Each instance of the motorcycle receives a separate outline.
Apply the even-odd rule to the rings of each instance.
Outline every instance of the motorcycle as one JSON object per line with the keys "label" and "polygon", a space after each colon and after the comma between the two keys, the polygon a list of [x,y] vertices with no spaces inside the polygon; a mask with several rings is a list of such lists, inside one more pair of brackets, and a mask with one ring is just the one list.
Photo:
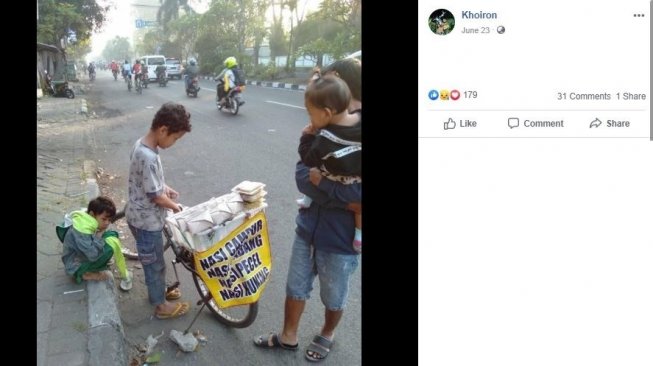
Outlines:
{"label": "motorcycle", "polygon": [[118,70],[117,69],[113,69],[112,71],[114,79],[114,81],[117,81]]}
{"label": "motorcycle", "polygon": [[51,75],[46,73],[46,82],[48,94],[57,97],[65,97],[70,99],[74,99],[75,95],[73,91],[69,86],[67,81],[53,81]]}
{"label": "motorcycle", "polygon": [[[190,85],[186,88],[186,92],[187,96],[191,96],[196,97],[200,89],[198,78],[197,76],[196,76],[191,79]],[[188,76],[185,77],[188,78]]]}
{"label": "motorcycle", "polygon": [[167,79],[165,74],[165,70],[164,70],[157,72],[157,80],[159,84],[160,87],[165,87],[167,84]]}
{"label": "motorcycle", "polygon": [[[216,95],[216,104],[219,110],[225,110],[235,115],[238,113],[239,109],[245,102],[242,100],[241,95],[245,88],[245,86],[236,86],[229,91],[222,101]],[[219,83],[217,87],[219,89],[224,87],[224,83]]]}
{"label": "motorcycle", "polygon": [[141,81],[141,85],[143,88],[147,88],[149,83],[149,79],[147,73],[148,72],[142,72],[140,75]]}
{"label": "motorcycle", "polygon": [[142,94],[143,84],[142,74],[138,73],[140,74],[136,74],[134,78],[134,87],[137,93]]}
{"label": "motorcycle", "polygon": [[126,83],[127,83],[128,91],[131,92],[132,86],[132,82],[131,75],[129,72],[125,72],[123,75],[123,77]]}

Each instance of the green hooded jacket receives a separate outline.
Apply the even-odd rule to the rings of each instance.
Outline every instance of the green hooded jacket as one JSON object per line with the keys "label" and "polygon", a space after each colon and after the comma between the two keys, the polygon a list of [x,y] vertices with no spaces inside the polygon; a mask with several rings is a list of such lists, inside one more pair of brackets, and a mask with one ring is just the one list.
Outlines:
{"label": "green hooded jacket", "polygon": [[65,234],[63,242],[63,249],[62,260],[64,264],[66,272],[70,275],[74,275],[82,262],[93,262],[99,258],[103,253],[103,248],[105,244],[105,240],[101,237],[95,235],[98,228],[98,224],[97,220],[85,211],[75,211],[70,215],[72,219],[72,225]]}

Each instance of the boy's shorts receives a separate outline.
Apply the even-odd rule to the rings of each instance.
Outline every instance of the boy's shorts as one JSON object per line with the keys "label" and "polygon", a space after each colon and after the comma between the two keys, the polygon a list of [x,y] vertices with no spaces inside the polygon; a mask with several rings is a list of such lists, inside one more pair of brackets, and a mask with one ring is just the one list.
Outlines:
{"label": "boy's shorts", "polygon": [[347,299],[349,288],[349,281],[359,262],[359,256],[331,253],[316,249],[311,257],[312,248],[306,241],[297,235],[295,235],[289,267],[286,288],[286,295],[290,298],[297,300],[309,300],[316,274],[320,282],[320,296],[323,303],[328,310],[339,311],[344,309]]}

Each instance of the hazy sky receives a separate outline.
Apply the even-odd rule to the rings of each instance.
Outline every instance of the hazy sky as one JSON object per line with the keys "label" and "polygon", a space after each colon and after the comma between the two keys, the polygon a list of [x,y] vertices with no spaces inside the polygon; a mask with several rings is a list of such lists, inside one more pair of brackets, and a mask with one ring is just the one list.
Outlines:
{"label": "hazy sky", "polygon": [[[117,36],[131,38],[136,29],[135,24],[135,18],[132,4],[151,3],[157,4],[159,0],[98,0],[99,5],[113,4],[107,15],[107,20],[101,33],[95,33],[92,37],[92,51],[87,57],[87,61],[96,60],[101,58],[101,54],[107,41]],[[202,13],[206,11],[210,3],[210,0],[189,0],[189,5],[196,11]],[[298,0],[300,12],[305,3],[307,11],[305,12],[316,10],[321,0]],[[146,20],[156,20],[154,16],[154,19],[143,19]],[[271,17],[271,12],[269,12],[269,17]]]}

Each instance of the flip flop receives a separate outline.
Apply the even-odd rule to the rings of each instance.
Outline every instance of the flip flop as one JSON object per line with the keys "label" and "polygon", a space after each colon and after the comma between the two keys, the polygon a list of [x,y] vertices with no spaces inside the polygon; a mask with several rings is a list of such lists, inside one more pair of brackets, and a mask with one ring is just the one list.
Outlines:
{"label": "flip flop", "polygon": [[[277,333],[270,332],[269,334],[265,335],[260,335],[254,339],[254,344],[259,347],[264,348],[279,348],[296,351],[298,348],[298,344],[293,345],[289,345],[281,342],[279,337]],[[270,346],[270,342],[272,343]]]}
{"label": "flip flop", "polygon": [[180,299],[181,297],[181,293],[178,287],[167,292],[165,296],[165,299],[169,301],[174,300]]}
{"label": "flip flop", "polygon": [[[307,348],[305,354],[306,359],[312,362],[316,362],[324,360],[327,357],[334,342],[320,335],[316,335],[311,343]],[[309,354],[310,351],[313,354]]]}
{"label": "flip flop", "polygon": [[189,309],[190,305],[186,302],[183,302],[179,303],[175,303],[176,307],[175,308],[172,312],[168,313],[155,313],[155,316],[159,319],[167,319],[171,318],[178,317],[185,314]]}

